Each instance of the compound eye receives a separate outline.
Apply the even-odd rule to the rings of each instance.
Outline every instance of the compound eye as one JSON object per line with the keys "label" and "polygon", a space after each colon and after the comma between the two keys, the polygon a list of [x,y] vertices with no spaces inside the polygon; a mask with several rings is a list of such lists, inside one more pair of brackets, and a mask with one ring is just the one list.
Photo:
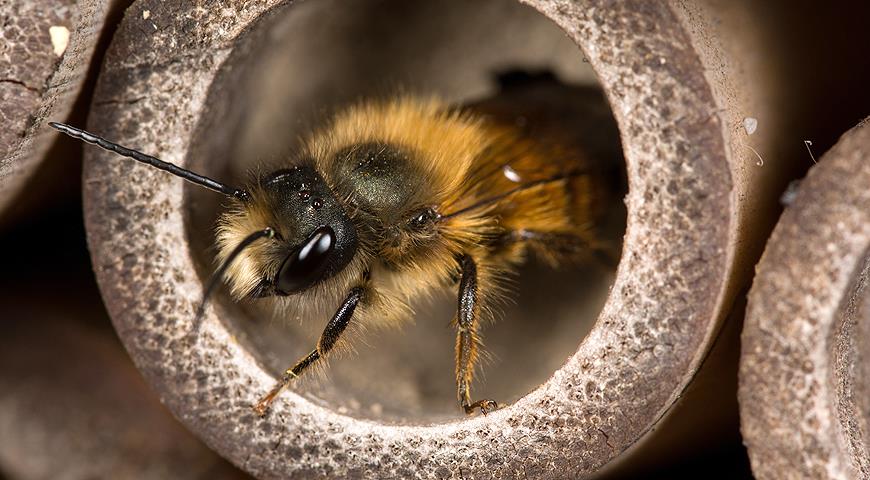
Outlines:
{"label": "compound eye", "polygon": [[336,244],[336,237],[332,228],[328,226],[322,226],[317,229],[299,246],[286,258],[280,268],[275,281],[276,290],[281,294],[288,295],[304,291],[322,278],[326,272]]}
{"label": "compound eye", "polygon": [[420,211],[412,217],[409,223],[412,228],[420,229],[424,228],[428,226],[434,221],[438,218],[438,214],[431,208],[427,208]]}

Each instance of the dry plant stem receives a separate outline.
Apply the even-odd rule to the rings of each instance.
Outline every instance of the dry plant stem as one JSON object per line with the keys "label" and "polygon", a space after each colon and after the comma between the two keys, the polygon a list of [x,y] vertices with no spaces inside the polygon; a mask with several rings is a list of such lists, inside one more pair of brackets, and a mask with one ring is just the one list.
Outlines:
{"label": "dry plant stem", "polygon": [[81,87],[108,10],[108,0],[15,0],[0,3],[0,85],[0,116],[3,126],[0,136],[0,211],[5,210],[39,165],[54,135],[45,125],[48,120],[62,120],[66,118]]}
{"label": "dry plant stem", "polygon": [[739,396],[743,431],[754,474],[759,478],[870,478],[870,401],[870,386],[867,382],[870,362],[870,220],[870,127],[866,120],[850,131],[823,157],[802,182],[795,201],[785,210],[764,253],[750,296],[742,343]]}
{"label": "dry plant stem", "polygon": [[[737,246],[756,244],[765,228],[749,224],[771,222],[763,211],[751,219],[747,209],[775,203],[775,189],[764,189],[767,177],[744,174],[754,161],[735,146],[731,124],[753,93],[727,83],[734,56],[717,44],[705,12],[678,3],[581,1],[571,3],[537,0],[528,2],[561,26],[584,51],[605,89],[622,132],[630,183],[627,230],[623,255],[612,293],[595,327],[571,358],[548,381],[517,402],[489,414],[438,425],[394,425],[348,417],[288,390],[279,395],[266,418],[259,418],[250,408],[276,381],[257,363],[256,354],[236,339],[233,328],[209,310],[197,338],[188,335],[204,289],[186,245],[183,186],[155,171],[89,148],[85,171],[86,227],[95,268],[106,303],[119,334],[142,372],[177,416],[217,451],[257,477],[302,477],[397,478],[462,476],[466,478],[579,478],[593,473],[640,441],[672,407],[697,372],[739,288],[745,284],[755,255]],[[88,126],[95,132],[184,166],[199,118],[218,114],[206,100],[212,80],[244,32],[262,16],[280,12],[287,3],[229,1],[216,8],[139,1],[131,7],[109,51]],[[759,151],[775,139],[772,126],[767,137],[757,137]]]}

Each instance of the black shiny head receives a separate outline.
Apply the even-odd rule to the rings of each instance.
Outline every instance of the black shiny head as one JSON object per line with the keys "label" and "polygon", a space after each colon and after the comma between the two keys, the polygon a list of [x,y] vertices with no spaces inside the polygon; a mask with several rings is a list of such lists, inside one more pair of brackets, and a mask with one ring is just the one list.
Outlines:
{"label": "black shiny head", "polygon": [[320,174],[313,167],[304,165],[277,171],[266,177],[263,186],[279,224],[275,226],[278,240],[286,244],[288,255],[283,261],[274,279],[270,279],[276,295],[290,295],[299,293],[336,274],[346,267],[356,253],[358,245],[357,232],[348,215]]}

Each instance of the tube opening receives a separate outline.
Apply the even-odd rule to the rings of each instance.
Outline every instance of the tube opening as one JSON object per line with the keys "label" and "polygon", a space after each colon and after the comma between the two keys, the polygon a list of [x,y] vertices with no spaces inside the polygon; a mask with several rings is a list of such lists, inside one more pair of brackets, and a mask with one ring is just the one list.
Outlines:
{"label": "tube opening", "polygon": [[[574,42],[546,16],[513,0],[407,2],[400,0],[315,0],[275,9],[236,45],[209,92],[209,107],[199,121],[188,163],[192,169],[228,182],[246,180],[262,165],[280,163],[281,157],[298,146],[299,138],[327,122],[332,114],[359,100],[405,94],[436,95],[452,105],[467,105],[495,97],[512,84],[529,89],[530,102],[564,109],[565,120],[588,142],[593,154],[612,164],[615,180],[611,199],[616,201],[600,224],[609,244],[618,256],[625,223],[622,151],[615,121],[593,72]],[[455,288],[437,296],[430,302],[415,302],[416,318],[397,330],[372,332],[350,340],[356,353],[331,359],[324,375],[298,382],[290,390],[339,413],[388,423],[417,424],[464,419],[457,402],[454,369],[455,330],[449,325],[457,307]],[[472,398],[491,398],[508,405],[541,385],[571,356],[596,321],[614,278],[614,267],[595,261],[557,271],[534,259],[520,268],[497,322],[483,327],[483,342],[491,358],[483,362],[472,388]],[[217,299],[219,315],[251,353],[276,376],[312,349],[329,318],[280,318],[267,302],[232,302],[225,292]],[[204,282],[214,270],[214,225],[222,206],[215,196],[190,187],[187,192],[188,238]]]}

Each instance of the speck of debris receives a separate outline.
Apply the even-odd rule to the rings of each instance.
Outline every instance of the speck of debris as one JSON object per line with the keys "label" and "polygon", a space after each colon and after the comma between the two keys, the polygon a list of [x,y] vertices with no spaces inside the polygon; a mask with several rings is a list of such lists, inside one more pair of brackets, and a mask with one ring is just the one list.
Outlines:
{"label": "speck of debris", "polygon": [[743,125],[747,135],[752,135],[756,131],[758,124],[758,120],[753,117],[746,117],[743,121]]}
{"label": "speck of debris", "polygon": [[143,19],[148,20],[146,19],[150,18],[151,14],[150,10],[144,10],[142,13],[142,15]]}
{"label": "speck of debris", "polygon": [[799,178],[798,180],[794,180],[789,183],[786,189],[783,193],[780,198],[780,202],[783,206],[787,206],[793,203],[798,193],[801,181]]}
{"label": "speck of debris", "polygon": [[750,152],[754,154],[757,159],[756,165],[758,166],[762,166],[764,165],[764,161],[759,152],[754,148],[738,140],[737,139],[737,144],[742,146],[749,150]]}
{"label": "speck of debris", "polygon": [[49,34],[55,55],[59,57],[62,56],[67,48],[69,41],[70,33],[67,27],[61,26],[51,26],[49,29]]}

